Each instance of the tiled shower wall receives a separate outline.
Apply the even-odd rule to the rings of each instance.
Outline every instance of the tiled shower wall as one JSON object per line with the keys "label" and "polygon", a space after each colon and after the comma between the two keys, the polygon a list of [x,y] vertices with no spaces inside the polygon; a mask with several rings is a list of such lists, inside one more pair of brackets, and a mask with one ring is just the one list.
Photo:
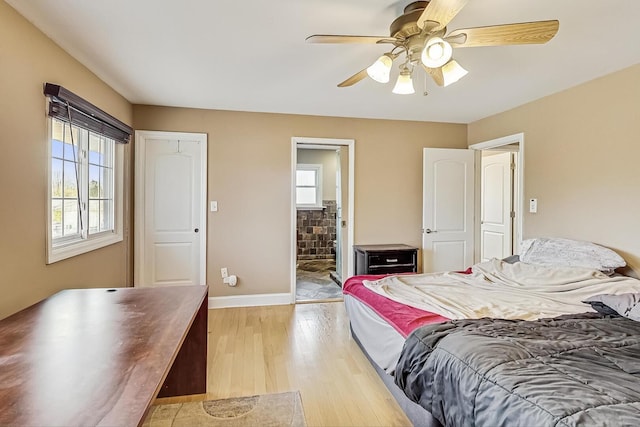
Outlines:
{"label": "tiled shower wall", "polygon": [[336,201],[331,200],[327,200],[322,202],[326,208],[322,210],[297,210],[297,259],[307,260],[312,259],[335,259],[336,223]]}

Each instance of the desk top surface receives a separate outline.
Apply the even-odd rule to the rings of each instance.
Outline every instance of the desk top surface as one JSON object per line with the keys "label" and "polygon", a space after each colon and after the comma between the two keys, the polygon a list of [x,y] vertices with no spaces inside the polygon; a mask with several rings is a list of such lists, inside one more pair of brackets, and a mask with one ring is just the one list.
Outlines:
{"label": "desk top surface", "polygon": [[79,289],[62,291],[1,321],[0,326],[0,425],[136,425],[140,423],[159,390],[207,292],[207,286],[178,286],[174,287],[152,288]]}

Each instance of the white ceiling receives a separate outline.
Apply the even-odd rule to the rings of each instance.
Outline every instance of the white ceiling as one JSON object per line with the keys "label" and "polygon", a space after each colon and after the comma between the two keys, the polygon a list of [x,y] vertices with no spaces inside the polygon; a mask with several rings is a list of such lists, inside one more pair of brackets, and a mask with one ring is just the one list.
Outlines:
{"label": "white ceiling", "polygon": [[322,45],[305,43],[305,37],[314,34],[388,35],[388,27],[410,1],[371,0],[5,0],[30,21],[132,103],[216,109],[352,117],[467,123],[489,116],[640,62],[640,42],[637,29],[640,10],[640,0],[471,0],[449,25],[451,29],[551,19],[560,20],[559,33],[548,44],[455,49],[454,56],[470,73],[456,84],[442,88],[427,80],[428,97],[423,96],[424,78],[419,74],[414,95],[395,95],[391,93],[395,76],[385,86],[367,78],[351,88],[337,88],[336,84],[367,66],[388,49],[388,45]]}

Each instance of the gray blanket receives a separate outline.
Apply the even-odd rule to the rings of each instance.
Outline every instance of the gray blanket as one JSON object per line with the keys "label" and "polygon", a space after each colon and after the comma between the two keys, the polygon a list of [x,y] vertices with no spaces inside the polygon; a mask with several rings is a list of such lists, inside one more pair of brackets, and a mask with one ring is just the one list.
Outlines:
{"label": "gray blanket", "polygon": [[395,383],[413,400],[428,410],[445,426],[569,426],[578,425],[601,426],[640,426],[640,323],[621,317],[603,317],[597,314],[581,314],[534,321],[516,321],[493,319],[459,320],[419,328],[408,337],[395,372]]}

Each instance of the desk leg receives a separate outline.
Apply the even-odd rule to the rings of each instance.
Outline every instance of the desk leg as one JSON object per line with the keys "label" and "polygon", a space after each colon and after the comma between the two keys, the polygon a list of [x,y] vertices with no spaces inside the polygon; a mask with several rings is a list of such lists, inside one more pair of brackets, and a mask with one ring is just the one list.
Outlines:
{"label": "desk leg", "polygon": [[157,397],[166,397],[206,393],[207,373],[207,347],[208,315],[208,298],[205,297],[201,306],[168,374]]}

